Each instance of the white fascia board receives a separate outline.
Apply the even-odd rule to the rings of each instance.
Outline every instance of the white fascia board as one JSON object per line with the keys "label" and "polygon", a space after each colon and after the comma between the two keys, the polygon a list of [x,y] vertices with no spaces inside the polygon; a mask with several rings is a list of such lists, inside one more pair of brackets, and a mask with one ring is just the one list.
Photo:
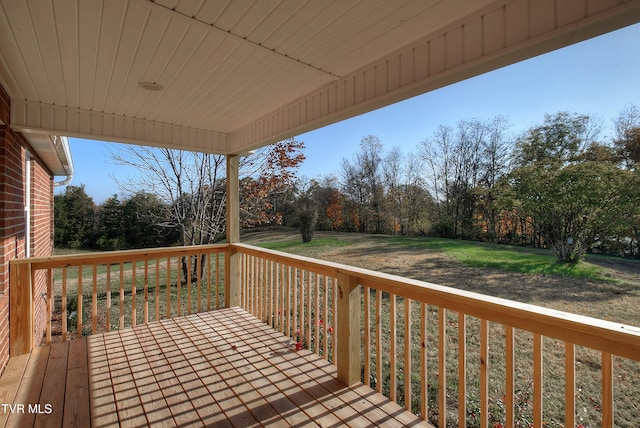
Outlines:
{"label": "white fascia board", "polygon": [[203,152],[221,154],[229,154],[228,136],[224,133],[163,123],[142,119],[31,101],[27,100],[11,99],[11,127],[18,132],[27,133],[43,133],[53,135],[61,135],[96,140]]}

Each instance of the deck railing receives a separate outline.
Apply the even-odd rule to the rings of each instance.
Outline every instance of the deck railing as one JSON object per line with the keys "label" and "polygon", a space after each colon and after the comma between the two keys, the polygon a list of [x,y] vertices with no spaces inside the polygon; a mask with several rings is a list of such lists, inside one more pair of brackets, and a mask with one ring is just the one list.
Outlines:
{"label": "deck railing", "polygon": [[[640,377],[640,328],[586,317],[349,266],[301,257],[241,244],[155,249],[16,260],[11,262],[11,343],[33,336],[35,301],[46,300],[46,341],[51,342],[56,323],[50,315],[60,314],[59,335],[63,341],[72,334],[89,334],[223,306],[225,297],[236,292],[243,308],[291,338],[291,350],[308,349],[336,364],[339,378],[347,383],[363,382],[438,426],[615,426],[631,426],[640,419],[640,401],[637,384]],[[43,270],[47,275],[46,294],[33,296],[33,278]],[[225,275],[225,257],[238,256],[239,273]]]}
{"label": "deck railing", "polygon": [[522,426],[549,427],[634,426],[640,418],[640,397],[636,388],[640,377],[640,328],[544,308],[381,273],[243,245],[234,245],[242,256],[241,304],[257,317],[290,337],[292,346],[308,348],[337,364],[340,376],[341,365],[352,365],[354,373],[341,374],[346,382],[359,380],[438,426]]}
{"label": "deck railing", "polygon": [[[66,340],[70,337],[106,332],[156,320],[222,307],[224,303],[224,254],[228,247],[224,245],[119,251],[55,256],[43,258],[15,259],[11,263],[11,295],[14,314],[25,313],[25,315],[11,318],[11,331],[34,332],[36,318],[44,316],[44,340],[47,344],[54,340]],[[36,287],[35,277],[43,278],[44,286]],[[26,336],[25,341],[33,340]],[[44,310],[37,311],[38,306]]]}

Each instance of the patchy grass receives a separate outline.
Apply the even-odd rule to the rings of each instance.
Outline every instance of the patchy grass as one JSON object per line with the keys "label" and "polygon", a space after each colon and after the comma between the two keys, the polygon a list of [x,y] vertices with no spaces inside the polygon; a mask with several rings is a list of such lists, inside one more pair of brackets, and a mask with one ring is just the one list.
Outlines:
{"label": "patchy grass", "polygon": [[599,280],[610,280],[604,276],[600,267],[584,261],[576,264],[560,263],[550,251],[544,250],[539,250],[466,241],[437,238],[415,238],[395,237],[389,240],[394,244],[443,252],[461,263],[472,267],[502,269],[508,271],[529,274],[542,274],[563,275],[580,278]]}
{"label": "patchy grass", "polygon": [[301,239],[289,239],[281,241],[277,241],[258,243],[258,245],[264,248],[312,257],[317,257],[318,254],[331,249],[349,246],[354,244],[347,238],[322,237],[324,238],[314,238],[310,243],[303,243]]}

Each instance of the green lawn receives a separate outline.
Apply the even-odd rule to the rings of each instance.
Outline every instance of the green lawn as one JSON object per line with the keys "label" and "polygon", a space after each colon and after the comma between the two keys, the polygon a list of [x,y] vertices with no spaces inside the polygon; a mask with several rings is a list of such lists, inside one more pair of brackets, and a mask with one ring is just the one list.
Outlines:
{"label": "green lawn", "polygon": [[[390,250],[399,247],[441,252],[466,265],[474,267],[501,269],[514,272],[529,274],[547,274],[564,275],[579,278],[611,281],[603,273],[599,266],[583,261],[577,264],[567,264],[558,262],[552,252],[548,250],[526,248],[477,242],[439,238],[419,237],[395,237],[376,235],[318,233],[316,237],[309,243],[303,243],[301,239],[292,233],[285,238],[268,242],[256,242],[255,244],[265,248],[312,257],[317,257],[322,253],[337,248],[350,246],[360,241],[370,240]],[[249,236],[248,243],[253,243]]]}
{"label": "green lawn", "polygon": [[559,263],[553,253],[547,250],[538,250],[509,246],[439,238],[417,238],[395,237],[390,240],[393,244],[397,245],[429,249],[443,252],[467,266],[493,268],[528,274],[552,274],[565,275],[580,278],[603,280],[607,279],[602,273],[602,269],[595,265],[584,261],[577,264]]}

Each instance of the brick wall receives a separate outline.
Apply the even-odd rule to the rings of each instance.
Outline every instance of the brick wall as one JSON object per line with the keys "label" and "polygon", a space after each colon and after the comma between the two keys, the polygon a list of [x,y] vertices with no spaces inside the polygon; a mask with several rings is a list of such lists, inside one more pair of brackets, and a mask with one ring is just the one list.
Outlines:
{"label": "brick wall", "polygon": [[[31,225],[30,254],[35,257],[53,255],[53,179],[45,166],[37,159],[33,158],[31,164],[31,198],[30,209]],[[34,297],[35,301],[34,314],[36,318],[34,324],[36,329],[35,336],[35,344],[39,345],[39,339],[43,341],[46,327],[46,301],[40,296],[47,291],[47,274],[44,270],[36,274],[34,285]]]}
{"label": "brick wall", "polygon": [[[9,357],[9,261],[15,258],[24,257],[26,253],[25,224],[25,182],[27,175],[25,168],[27,152],[34,153],[23,136],[9,128],[9,112],[10,100],[4,89],[0,85],[0,371],[4,368]],[[53,253],[53,177],[41,161],[35,156],[31,163],[31,239],[31,256],[47,256]],[[41,275],[36,278],[34,293],[36,300],[36,344],[45,329],[44,319],[44,301],[40,296],[46,289],[46,277]]]}
{"label": "brick wall", "polygon": [[24,221],[24,186],[23,181],[24,150],[19,141],[18,136],[5,125],[0,125],[0,132],[0,265],[0,313],[3,317],[0,324],[6,327],[0,331],[0,367],[4,367],[8,359],[9,335],[8,321],[9,283],[9,261],[16,257],[21,257],[25,256]]}

